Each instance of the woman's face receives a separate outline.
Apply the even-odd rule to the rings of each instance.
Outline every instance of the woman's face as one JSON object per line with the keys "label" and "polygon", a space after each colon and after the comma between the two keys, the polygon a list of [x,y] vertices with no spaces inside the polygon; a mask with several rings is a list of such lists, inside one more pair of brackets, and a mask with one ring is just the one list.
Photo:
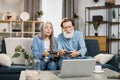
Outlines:
{"label": "woman's face", "polygon": [[45,36],[50,36],[52,33],[52,25],[50,23],[46,23],[48,24],[45,24],[45,26],[44,30]]}

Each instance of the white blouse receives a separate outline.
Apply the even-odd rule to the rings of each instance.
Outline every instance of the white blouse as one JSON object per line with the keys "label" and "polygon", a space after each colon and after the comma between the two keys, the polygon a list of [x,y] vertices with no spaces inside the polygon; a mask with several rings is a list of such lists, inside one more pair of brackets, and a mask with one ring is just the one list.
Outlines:
{"label": "white blouse", "polygon": [[46,41],[44,41],[44,44],[45,50],[50,51],[50,40]]}

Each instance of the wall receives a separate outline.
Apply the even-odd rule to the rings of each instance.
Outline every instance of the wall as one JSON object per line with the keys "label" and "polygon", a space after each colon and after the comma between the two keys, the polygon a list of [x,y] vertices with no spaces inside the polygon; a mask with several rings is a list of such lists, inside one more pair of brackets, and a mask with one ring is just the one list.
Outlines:
{"label": "wall", "polygon": [[42,0],[42,9],[44,12],[44,14],[42,18],[43,21],[51,21],[53,24],[54,30],[54,34],[56,38],[57,36],[61,31],[60,22],[61,24],[62,14],[62,0]]}
{"label": "wall", "polygon": [[[79,12],[78,12],[80,16],[83,20],[83,23],[81,23],[85,25],[85,7],[96,6],[96,5],[100,6],[104,6],[105,4],[105,0],[98,0],[100,1],[96,4],[92,1],[94,0],[78,0],[78,2],[79,6],[78,4],[79,9],[78,7]],[[101,24],[98,30],[100,36],[105,36],[106,35],[105,31],[106,31],[105,25],[103,24]],[[105,16],[103,18],[104,21],[106,19],[105,14],[106,14],[105,10],[96,10],[95,12],[95,10],[91,12],[91,15],[98,14]],[[117,42],[113,42],[115,43],[112,43],[112,52],[113,54],[117,54],[118,50],[117,52]],[[113,33],[117,36],[118,35],[116,31],[117,30],[114,26],[114,28],[111,29],[113,29],[112,33]],[[91,25],[91,30],[90,34],[93,35],[94,35],[94,30],[92,26],[94,25]],[[120,0],[116,0],[115,4],[118,5],[116,4],[120,4]],[[84,33],[85,35],[84,26],[81,26],[82,30]],[[89,18],[92,19],[92,16]]]}
{"label": "wall", "polygon": [[[19,15],[22,10],[23,12],[22,5],[23,7],[22,3],[23,5],[23,0],[0,0],[0,12],[1,16],[2,16],[2,15],[6,15],[7,12],[10,12],[10,16],[11,15],[14,17],[11,17],[15,19],[17,15],[18,16]],[[0,20],[2,18],[2,17],[1,18],[0,16]]]}

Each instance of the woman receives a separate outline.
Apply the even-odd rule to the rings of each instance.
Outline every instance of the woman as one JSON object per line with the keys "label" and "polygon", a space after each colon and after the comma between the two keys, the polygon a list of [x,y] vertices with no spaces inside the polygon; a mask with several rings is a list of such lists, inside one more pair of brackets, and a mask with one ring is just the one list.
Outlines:
{"label": "woman", "polygon": [[57,50],[55,44],[56,46],[56,41],[53,34],[53,26],[51,22],[46,22],[43,26],[42,24],[40,31],[42,33],[34,37],[33,43],[32,46],[32,52],[35,57],[35,58],[40,59],[40,66],[41,70],[47,70],[45,69],[50,70],[56,70],[57,66],[54,60],[54,55],[50,53],[50,51],[54,51]]}

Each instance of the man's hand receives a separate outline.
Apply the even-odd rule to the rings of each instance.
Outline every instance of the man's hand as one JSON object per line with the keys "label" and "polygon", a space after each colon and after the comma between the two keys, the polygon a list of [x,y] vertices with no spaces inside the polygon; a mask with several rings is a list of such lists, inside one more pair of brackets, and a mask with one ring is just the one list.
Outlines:
{"label": "man's hand", "polygon": [[80,55],[80,52],[76,51],[70,51],[70,56],[72,57],[76,57]]}
{"label": "man's hand", "polygon": [[51,54],[47,51],[44,51],[43,56],[47,57],[48,56]]}
{"label": "man's hand", "polygon": [[67,50],[60,50],[59,53],[60,58],[61,57],[65,55],[66,51]]}

